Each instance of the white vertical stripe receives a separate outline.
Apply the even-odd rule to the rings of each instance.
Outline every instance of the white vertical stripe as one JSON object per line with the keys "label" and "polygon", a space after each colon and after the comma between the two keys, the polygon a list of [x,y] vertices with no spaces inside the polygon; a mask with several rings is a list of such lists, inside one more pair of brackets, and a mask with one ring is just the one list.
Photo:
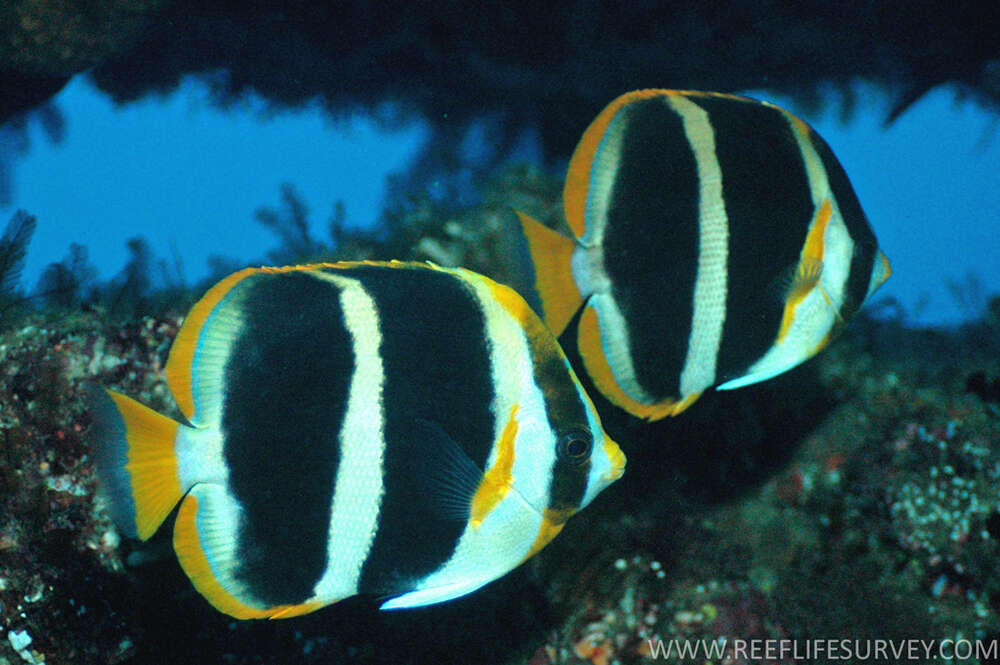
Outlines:
{"label": "white vertical stripe", "polygon": [[697,273],[693,297],[693,316],[685,363],[680,379],[680,389],[683,396],[699,392],[715,382],[717,359],[726,314],[728,242],[728,222],[723,198],[722,175],[717,156],[713,130],[706,111],[682,95],[669,95],[667,103],[681,116],[685,131],[696,161],[699,186],[699,252]]}
{"label": "white vertical stripe", "polygon": [[769,379],[794,367],[813,355],[821,346],[839,317],[850,273],[854,245],[829,184],[826,166],[814,146],[810,137],[811,130],[805,123],[784,110],[774,107],[776,111],[783,114],[797,143],[806,173],[814,212],[810,224],[816,221],[816,214],[825,200],[830,200],[831,216],[824,231],[822,265],[819,281],[796,305],[792,322],[780,343],[776,343],[759,359],[750,366],[744,375],[718,386],[719,390],[734,389]]}
{"label": "white vertical stripe", "polygon": [[376,304],[358,280],[326,272],[317,271],[308,273],[340,287],[340,302],[347,330],[351,335],[355,366],[349,389],[348,403],[339,439],[340,457],[335,481],[328,539],[327,568],[313,591],[315,600],[332,601],[356,594],[363,564],[367,558],[374,539],[384,490],[383,475],[383,459],[385,446],[382,398],[384,371],[380,350],[382,338]]}
{"label": "white vertical stripe", "polygon": [[226,591],[242,602],[253,605],[258,603],[245,583],[238,579],[234,573],[238,566],[238,558],[237,543],[240,523],[245,517],[239,502],[226,487],[211,483],[199,483],[191,489],[190,496],[196,498],[198,503],[196,526],[200,547],[205,556],[213,576]]}
{"label": "white vertical stripe", "polygon": [[220,428],[226,391],[225,366],[232,352],[232,348],[244,325],[243,303],[245,298],[242,290],[258,277],[251,275],[237,283],[213,309],[205,321],[198,337],[190,371],[192,395],[195,409],[191,421],[198,428]]}
{"label": "white vertical stripe", "polygon": [[621,163],[622,144],[626,127],[625,114],[620,110],[609,123],[604,135],[596,149],[592,164],[585,209],[585,232],[580,241],[584,247],[602,247],[607,223],[607,215],[612,191]]}
{"label": "white vertical stripe", "polygon": [[809,137],[809,128],[802,121],[783,110],[775,107],[780,112],[784,115],[797,142],[805,166],[812,202],[817,209],[826,197],[831,195],[825,168]]}

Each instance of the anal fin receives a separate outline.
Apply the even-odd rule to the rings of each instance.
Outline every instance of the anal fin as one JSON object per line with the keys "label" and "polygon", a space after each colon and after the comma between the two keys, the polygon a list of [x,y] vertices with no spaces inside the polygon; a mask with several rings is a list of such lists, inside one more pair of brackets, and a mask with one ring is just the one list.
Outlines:
{"label": "anal fin", "polygon": [[416,590],[391,598],[380,605],[380,610],[387,610],[419,607],[439,603],[466,595],[480,587],[484,586],[486,582],[480,583],[463,581],[446,585]]}
{"label": "anal fin", "polygon": [[584,363],[588,375],[600,392],[612,403],[639,418],[650,421],[660,420],[668,416],[674,416],[682,412],[697,400],[701,392],[684,395],[677,399],[669,398],[648,402],[639,400],[624,387],[612,367],[615,361],[608,357],[604,343],[605,334],[602,330],[596,308],[588,304],[581,315],[578,325],[578,351]]}
{"label": "anal fin", "polygon": [[184,571],[200,594],[219,611],[239,619],[270,618],[289,618],[314,611],[329,603],[310,600],[301,603],[266,606],[258,602],[236,578],[237,556],[236,540],[239,509],[220,485],[196,484],[182,502],[175,523],[173,539],[175,552]]}

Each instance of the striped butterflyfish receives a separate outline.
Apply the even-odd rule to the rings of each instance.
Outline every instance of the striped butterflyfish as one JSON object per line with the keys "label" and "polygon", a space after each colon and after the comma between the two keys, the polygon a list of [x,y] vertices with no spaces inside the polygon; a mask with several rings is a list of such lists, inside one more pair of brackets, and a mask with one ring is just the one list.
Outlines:
{"label": "striped butterflyfish", "polygon": [[889,266],[846,175],[827,143],[803,121],[773,104],[728,94],[667,90],[639,90],[617,97],[589,126],[572,155],[563,192],[564,213],[572,239],[518,212],[529,267],[520,290],[558,337],[575,320],[579,354],[596,388],[615,405],[638,417],[653,420],[680,413],[710,387],[732,389],[769,379],[798,365],[822,349],[846,321],[890,275]]}
{"label": "striped butterflyfish", "polygon": [[126,535],[149,539],[174,509],[173,545],[181,566],[197,590],[218,610],[238,618],[279,618],[300,615],[357,594],[373,594],[384,608],[418,607],[462,596],[507,573],[549,543],[569,518],[624,472],[625,455],[604,432],[597,414],[553,336],[516,292],[473,272],[416,263],[359,262],[241,270],[218,283],[191,309],[171,348],[166,370],[167,385],[188,424],[181,424],[115,392],[93,388],[98,472],[111,499],[112,517]]}

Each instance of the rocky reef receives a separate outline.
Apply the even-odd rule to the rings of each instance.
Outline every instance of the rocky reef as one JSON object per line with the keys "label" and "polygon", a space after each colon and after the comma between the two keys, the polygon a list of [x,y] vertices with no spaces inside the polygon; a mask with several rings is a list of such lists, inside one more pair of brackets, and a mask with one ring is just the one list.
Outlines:
{"label": "rocky reef", "polygon": [[[0,338],[0,663],[232,663],[525,663],[530,665],[665,662],[754,662],[732,653],[717,659],[656,651],[674,639],[718,643],[722,640],[996,640],[1000,634],[1000,472],[1000,406],[995,388],[1000,374],[1000,299],[977,322],[948,331],[909,329],[898,320],[861,317],[822,355],[776,380],[730,393],[710,393],[679,418],[652,424],[629,420],[598,400],[608,428],[630,456],[627,475],[572,521],[551,545],[521,568],[473,595],[445,604],[409,611],[379,612],[373,598],[354,598],[299,619],[241,623],[214,611],[192,588],[172,556],[169,526],[146,544],[122,539],[111,524],[96,482],[87,435],[91,420],[82,396],[87,382],[115,388],[167,413],[176,413],[163,382],[163,366],[185,308],[176,302],[161,312],[111,315],[104,304],[29,312],[4,323]],[[326,258],[415,258],[468,267],[506,278],[505,216],[512,204],[546,220],[557,211],[559,183],[523,166],[494,177],[480,206],[453,212],[422,203],[399,215],[383,235],[343,236]],[[788,653],[773,662],[795,662]],[[562,340],[573,357],[573,340]]]}

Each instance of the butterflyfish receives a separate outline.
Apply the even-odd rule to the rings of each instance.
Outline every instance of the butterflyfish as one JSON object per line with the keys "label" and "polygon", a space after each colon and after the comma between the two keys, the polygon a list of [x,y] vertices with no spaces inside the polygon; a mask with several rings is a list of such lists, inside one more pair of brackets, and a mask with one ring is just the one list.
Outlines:
{"label": "butterflyfish", "polygon": [[520,232],[526,240],[526,286],[517,286],[558,337],[575,321],[577,345],[586,371],[598,390],[614,404],[639,418],[654,420],[682,412],[708,388],[731,389],[763,381],[795,367],[824,348],[862,304],[892,273],[845,172],[827,143],[803,121],[774,104],[727,94],[671,90],[641,90],[624,94],[609,104],[586,129],[572,156],[563,192],[564,214],[571,236],[554,230],[519,212]]}
{"label": "butterflyfish", "polygon": [[570,517],[622,474],[626,458],[603,430],[598,415],[551,333],[516,292],[474,272],[416,263],[359,262],[241,270],[217,283],[189,312],[171,348],[166,373],[168,387],[187,423],[179,423],[119,393],[94,388],[96,462],[119,528],[128,536],[149,539],[176,507],[172,544],[182,567],[196,589],[220,611],[240,619],[293,617],[358,594],[374,595],[385,609],[435,604],[467,594],[510,571],[548,544]]}

